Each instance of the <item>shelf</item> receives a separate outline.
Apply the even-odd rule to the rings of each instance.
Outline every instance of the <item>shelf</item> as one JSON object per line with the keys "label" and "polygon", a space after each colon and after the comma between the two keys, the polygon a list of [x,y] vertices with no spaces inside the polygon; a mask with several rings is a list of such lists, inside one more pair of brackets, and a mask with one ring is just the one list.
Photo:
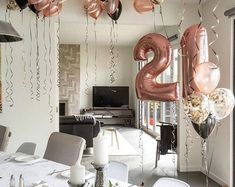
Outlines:
{"label": "shelf", "polygon": [[134,114],[134,110],[125,108],[92,108],[88,109],[84,109],[84,114],[89,114],[93,115],[96,119],[103,123],[108,125],[111,124],[115,125],[116,124],[122,124],[128,126],[134,126],[135,118]]}

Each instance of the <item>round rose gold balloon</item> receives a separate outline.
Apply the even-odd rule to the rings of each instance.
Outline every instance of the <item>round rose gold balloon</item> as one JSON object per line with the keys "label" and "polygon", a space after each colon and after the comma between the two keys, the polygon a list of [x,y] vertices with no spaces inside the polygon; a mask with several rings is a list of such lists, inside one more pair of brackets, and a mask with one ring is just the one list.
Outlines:
{"label": "round rose gold balloon", "polygon": [[83,0],[83,5],[84,9],[88,9],[88,8],[90,4],[93,0]]}
{"label": "round rose gold balloon", "polygon": [[135,10],[139,13],[143,13],[145,12],[152,11],[154,9],[154,5],[152,1],[150,0],[134,0],[134,6]]}
{"label": "round rose gold balloon", "polygon": [[40,11],[48,7],[50,3],[49,4],[49,0],[43,0],[43,1],[34,5],[35,9],[39,11]]}
{"label": "round rose gold balloon", "polygon": [[31,4],[37,4],[43,1],[44,0],[28,0],[28,3]]}
{"label": "round rose gold balloon", "polygon": [[50,3],[50,5],[46,8],[43,10],[43,13],[44,17],[51,17],[59,15],[60,11],[61,13],[62,8],[62,4],[56,3],[58,4],[54,4]]}
{"label": "round rose gold balloon", "polygon": [[99,0],[97,1],[101,1],[102,5],[102,7],[109,15],[110,13],[110,15],[115,13],[118,8],[119,2],[119,0]]}
{"label": "round rose gold balloon", "polygon": [[196,65],[204,62],[208,62],[208,43],[207,32],[205,28],[201,26],[197,25],[192,25],[194,26],[189,27],[184,33],[181,40],[182,56],[182,62],[183,82],[183,96],[184,98],[191,94],[192,94],[193,91],[200,92],[197,87],[194,86],[193,72]]}
{"label": "round rose gold balloon", "polygon": [[136,89],[137,97],[142,100],[166,101],[175,101],[179,99],[178,86],[177,82],[173,83],[161,84],[156,81],[157,76],[158,76],[170,65],[171,61],[171,57],[172,51],[171,46],[169,40],[160,34],[152,33],[153,34],[148,34],[141,38],[137,44],[134,50],[134,59],[139,61],[140,60],[148,60],[147,54],[150,50],[154,52],[154,59],[142,68],[137,75],[136,80]]}
{"label": "round rose gold balloon", "polygon": [[93,17],[92,18],[96,19],[100,16],[103,11],[102,7],[100,6],[98,6],[95,11],[90,12],[88,11],[89,16]]}
{"label": "round rose gold balloon", "polygon": [[100,14],[101,14],[103,10],[101,6],[101,2],[98,0],[84,0],[83,3],[84,8],[90,16],[96,19],[97,19]]}
{"label": "round rose gold balloon", "polygon": [[204,62],[206,63],[197,64],[195,67],[194,75],[194,79],[193,83],[196,84],[192,86],[196,87],[202,93],[206,95],[210,94],[213,90],[215,90],[219,82],[220,78],[220,69],[214,63],[210,62]]}
{"label": "round rose gold balloon", "polygon": [[102,10],[101,3],[99,1],[95,0],[96,1],[93,1],[90,3],[88,8],[87,9],[88,14],[92,14],[92,13],[96,14],[96,12],[101,12]]}

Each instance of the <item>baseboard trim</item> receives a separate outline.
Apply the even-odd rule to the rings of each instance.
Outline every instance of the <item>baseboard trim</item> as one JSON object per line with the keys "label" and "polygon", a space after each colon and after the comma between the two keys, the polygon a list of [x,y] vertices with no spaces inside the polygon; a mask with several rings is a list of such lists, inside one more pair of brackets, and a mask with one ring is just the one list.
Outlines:
{"label": "baseboard trim", "polygon": [[[229,187],[228,183],[227,185],[225,181],[212,172],[211,173],[210,171],[209,178],[213,180],[217,183],[221,185],[223,187]],[[201,168],[201,172],[206,175],[206,172],[204,168]]]}
{"label": "baseboard trim", "polygon": [[180,172],[192,172],[201,171],[201,167],[190,165],[192,166],[185,167],[187,166],[181,166],[179,169]]}

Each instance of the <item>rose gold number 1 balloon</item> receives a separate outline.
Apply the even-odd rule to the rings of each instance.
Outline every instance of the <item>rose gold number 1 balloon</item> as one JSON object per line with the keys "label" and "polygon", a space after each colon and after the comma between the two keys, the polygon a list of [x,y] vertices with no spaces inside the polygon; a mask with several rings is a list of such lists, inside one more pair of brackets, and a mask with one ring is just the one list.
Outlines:
{"label": "rose gold number 1 balloon", "polygon": [[183,82],[183,97],[185,98],[193,92],[193,91],[200,92],[207,95],[215,89],[218,84],[220,77],[220,72],[218,67],[213,63],[208,61],[208,43],[207,32],[205,28],[201,26],[197,25],[193,25],[186,30],[181,40],[182,56],[182,60]]}

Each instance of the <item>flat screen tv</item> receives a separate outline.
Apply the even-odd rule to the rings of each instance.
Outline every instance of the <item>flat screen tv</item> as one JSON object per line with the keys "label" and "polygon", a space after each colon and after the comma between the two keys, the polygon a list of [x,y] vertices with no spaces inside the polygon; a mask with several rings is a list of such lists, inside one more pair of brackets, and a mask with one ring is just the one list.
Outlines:
{"label": "flat screen tv", "polygon": [[127,86],[110,86],[112,87],[106,86],[93,86],[93,107],[102,107],[106,108],[111,107],[116,107],[129,108],[129,87]]}

